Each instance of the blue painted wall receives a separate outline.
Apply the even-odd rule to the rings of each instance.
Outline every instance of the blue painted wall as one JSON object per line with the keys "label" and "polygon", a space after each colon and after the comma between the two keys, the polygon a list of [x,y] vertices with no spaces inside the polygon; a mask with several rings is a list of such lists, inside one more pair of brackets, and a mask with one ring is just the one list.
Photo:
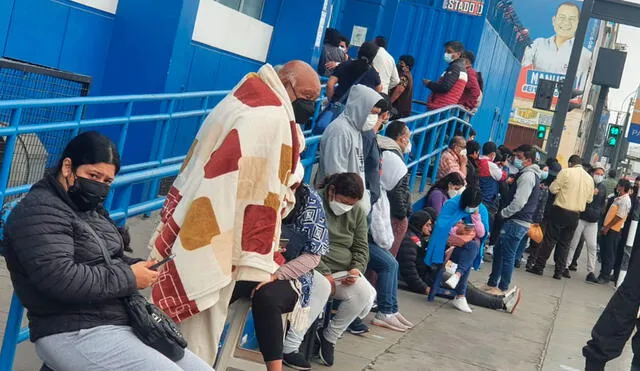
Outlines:
{"label": "blue painted wall", "polygon": [[114,23],[114,16],[110,14],[74,3],[62,0],[57,1],[47,0],[2,0],[0,4],[0,54],[4,57],[12,58],[89,76],[93,78],[90,94],[94,95],[100,92]]}

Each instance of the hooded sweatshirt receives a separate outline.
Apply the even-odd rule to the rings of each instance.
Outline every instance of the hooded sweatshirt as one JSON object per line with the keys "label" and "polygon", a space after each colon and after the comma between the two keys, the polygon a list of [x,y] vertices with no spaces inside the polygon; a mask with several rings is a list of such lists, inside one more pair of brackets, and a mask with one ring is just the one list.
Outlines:
{"label": "hooded sweatshirt", "polygon": [[[381,95],[374,90],[363,85],[356,85],[351,88],[344,112],[340,115],[325,129],[320,142],[320,151],[319,166],[315,184],[317,188],[323,184],[326,177],[335,174],[348,172],[359,174],[365,183],[365,175],[362,130],[367,118],[376,103],[382,99]],[[362,206],[369,202],[369,195],[366,191],[362,201]]]}
{"label": "hooded sweatshirt", "polygon": [[512,201],[501,212],[503,219],[512,219],[517,223],[525,227],[529,228],[533,220],[534,215],[537,208],[539,188],[541,170],[536,163],[521,170],[516,179],[516,189]]}

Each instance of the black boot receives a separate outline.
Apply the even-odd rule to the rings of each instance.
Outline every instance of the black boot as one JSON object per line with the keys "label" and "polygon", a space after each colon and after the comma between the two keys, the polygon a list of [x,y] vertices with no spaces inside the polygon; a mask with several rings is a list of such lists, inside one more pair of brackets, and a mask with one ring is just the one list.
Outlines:
{"label": "black boot", "polygon": [[533,274],[541,276],[543,276],[543,268],[538,267],[534,265],[534,266],[527,268],[526,271]]}

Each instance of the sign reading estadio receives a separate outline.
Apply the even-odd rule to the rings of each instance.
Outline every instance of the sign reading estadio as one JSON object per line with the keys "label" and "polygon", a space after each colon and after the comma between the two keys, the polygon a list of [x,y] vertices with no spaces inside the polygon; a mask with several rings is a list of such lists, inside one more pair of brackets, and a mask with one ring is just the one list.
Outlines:
{"label": "sign reading estadio", "polygon": [[443,9],[475,16],[482,16],[484,8],[484,0],[443,0]]}

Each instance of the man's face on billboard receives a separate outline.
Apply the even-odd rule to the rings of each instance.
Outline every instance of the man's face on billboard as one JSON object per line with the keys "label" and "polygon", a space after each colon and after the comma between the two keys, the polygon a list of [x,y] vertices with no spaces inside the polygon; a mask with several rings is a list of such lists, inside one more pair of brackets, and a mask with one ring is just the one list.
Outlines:
{"label": "man's face on billboard", "polygon": [[554,28],[556,35],[565,38],[571,38],[575,37],[579,21],[580,12],[577,7],[568,5],[563,5],[558,9],[557,13],[552,20]]}

